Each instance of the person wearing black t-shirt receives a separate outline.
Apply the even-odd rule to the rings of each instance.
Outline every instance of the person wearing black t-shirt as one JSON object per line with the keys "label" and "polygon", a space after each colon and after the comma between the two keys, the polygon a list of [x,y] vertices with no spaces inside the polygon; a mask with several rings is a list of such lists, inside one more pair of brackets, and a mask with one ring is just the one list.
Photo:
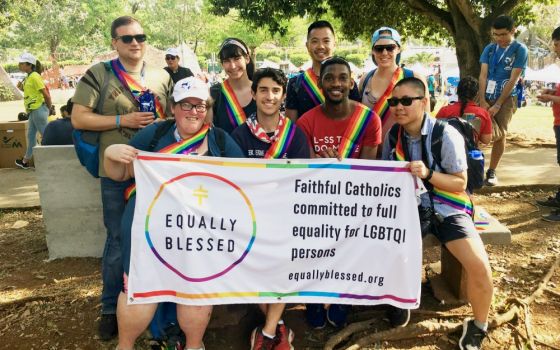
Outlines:
{"label": "person wearing black t-shirt", "polygon": [[172,79],[173,83],[175,83],[180,80],[185,78],[194,76],[191,70],[185,67],[180,66],[179,61],[180,59],[178,50],[174,48],[171,48],[166,51],[165,61],[166,60],[167,67],[163,67],[170,75]]}

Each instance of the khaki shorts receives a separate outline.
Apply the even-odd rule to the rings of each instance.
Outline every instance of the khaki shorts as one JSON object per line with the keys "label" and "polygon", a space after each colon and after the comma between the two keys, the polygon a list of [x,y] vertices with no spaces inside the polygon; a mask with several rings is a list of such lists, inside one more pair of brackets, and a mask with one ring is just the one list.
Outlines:
{"label": "khaki shorts", "polygon": [[[511,96],[504,102],[497,114],[492,117],[492,127],[493,135],[492,140],[495,141],[502,139],[507,133],[509,123],[510,123],[513,115],[516,111],[517,107],[517,96]],[[490,107],[496,102],[494,101],[487,101]]]}

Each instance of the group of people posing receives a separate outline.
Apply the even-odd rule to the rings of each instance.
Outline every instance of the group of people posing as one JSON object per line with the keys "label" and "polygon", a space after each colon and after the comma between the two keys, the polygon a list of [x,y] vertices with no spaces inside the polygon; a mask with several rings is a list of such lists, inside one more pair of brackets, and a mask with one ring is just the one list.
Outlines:
{"label": "group of people posing", "polygon": [[[130,263],[131,228],[136,197],[127,189],[133,186],[134,172],[132,164],[139,151],[226,157],[277,158],[350,158],[395,160],[408,162],[412,175],[422,179],[428,191],[420,196],[420,207],[431,207],[441,219],[434,233],[463,266],[467,274],[467,290],[474,317],[465,320],[459,349],[479,349],[486,333],[493,290],[491,272],[486,251],[472,221],[473,205],[467,190],[467,164],[463,138],[453,127],[444,127],[441,154],[435,156],[429,146],[436,121],[431,115],[428,89],[424,76],[400,67],[401,37],[395,29],[383,27],[374,32],[371,39],[371,56],[378,67],[355,84],[348,62],[334,54],[336,38],[333,27],[327,21],[316,21],[308,27],[306,46],[312,61],[312,67],[289,80],[281,71],[269,68],[255,70],[248,47],[238,38],[228,38],[219,48],[219,58],[227,77],[224,82],[208,88],[204,82],[192,76],[173,81],[171,75],[179,71],[151,67],[143,61],[147,37],[138,21],[127,15],[114,20],[111,27],[112,44],[119,58],[91,66],[78,84],[73,98],[72,123],[76,129],[100,131],[100,176],[104,220],[107,236],[102,263],[103,291],[99,335],[104,341],[118,335],[118,350],[129,350],[153,319],[158,305],[127,305],[127,275]],[[478,141],[490,142],[491,126],[489,117],[508,113],[516,105],[510,101],[510,93],[519,74],[517,64],[526,54],[526,48],[513,39],[514,28],[507,25],[509,17],[497,18],[492,30],[497,44],[490,44],[483,55],[481,76],[488,79],[479,87],[476,80],[470,79],[461,85],[466,92],[449,117],[480,111],[474,102],[478,89],[486,96],[481,105],[489,109],[474,117],[480,122]],[[293,349],[294,332],[281,319],[286,304],[264,304],[259,306],[265,316],[265,324],[252,331],[250,349]],[[212,313],[212,306],[175,305],[173,316],[186,336],[185,349],[204,349],[203,337]],[[311,327],[344,326],[350,306],[310,304],[305,306],[307,319]],[[387,315],[393,327],[406,326],[411,311],[390,307]],[[499,125],[504,136],[511,115],[505,115]],[[504,83],[502,71],[510,69],[510,81]],[[495,173],[489,172],[488,181],[495,179]],[[285,115],[279,111],[285,101]],[[491,171],[498,164],[491,162]]]}

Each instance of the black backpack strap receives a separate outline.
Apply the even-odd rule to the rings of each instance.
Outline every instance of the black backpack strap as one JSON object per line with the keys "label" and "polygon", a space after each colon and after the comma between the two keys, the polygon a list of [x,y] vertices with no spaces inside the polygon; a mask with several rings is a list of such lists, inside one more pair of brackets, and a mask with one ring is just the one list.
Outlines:
{"label": "black backpack strap", "polygon": [[148,149],[145,151],[153,152],[157,144],[163,135],[165,135],[171,128],[175,123],[175,122],[175,119],[167,120],[160,122],[156,129],[153,137],[151,141],[150,142]]}
{"label": "black backpack strap", "polygon": [[360,92],[360,99],[363,99],[363,96],[365,92],[365,88],[366,88],[369,82],[374,74],[376,70],[377,69],[374,69],[367,73],[361,86]]}
{"label": "black backpack strap", "polygon": [[[436,122],[432,131],[431,136],[431,143],[430,148],[434,162],[430,168],[433,170],[436,163],[438,167],[444,171],[443,167],[441,165],[442,158],[441,156],[442,152],[443,134],[446,122],[436,118]],[[426,163],[426,167],[430,164]]]}
{"label": "black backpack strap", "polygon": [[213,128],[215,136],[216,143],[220,151],[220,157],[224,157],[226,156],[225,147],[225,141],[226,135],[225,137],[225,132],[223,129],[215,127],[216,128]]}
{"label": "black backpack strap", "polygon": [[105,100],[105,96],[107,92],[109,82],[110,78],[111,69],[110,62],[106,61],[107,62],[103,62],[104,68],[105,68],[102,85],[99,95],[99,98],[96,106],[94,110],[96,113],[101,114],[104,106]]}
{"label": "black backpack strap", "polygon": [[389,145],[392,152],[396,147],[398,138],[399,124],[395,123],[391,128],[389,132],[388,133],[388,137]]}

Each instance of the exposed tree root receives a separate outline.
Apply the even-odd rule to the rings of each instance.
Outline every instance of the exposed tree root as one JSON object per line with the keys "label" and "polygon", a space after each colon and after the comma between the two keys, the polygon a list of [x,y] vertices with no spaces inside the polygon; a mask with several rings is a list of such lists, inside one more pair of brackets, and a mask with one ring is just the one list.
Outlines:
{"label": "exposed tree root", "polygon": [[[534,339],[531,323],[530,304],[546,290],[557,296],[557,293],[547,288],[547,284],[560,264],[560,255],[558,255],[555,262],[550,268],[547,273],[541,280],[538,286],[532,294],[523,299],[513,298],[509,300],[510,304],[509,309],[501,313],[499,313],[489,319],[489,329],[496,328],[508,323],[516,318],[524,320],[526,336],[516,329],[516,332],[527,341],[528,348],[535,349],[535,342],[554,349],[558,348]],[[432,335],[452,333],[459,330],[462,326],[462,322],[451,322],[447,321],[441,322],[429,320],[425,320],[400,328],[395,328],[378,332],[361,337],[346,348],[346,350],[357,350],[381,341],[394,340],[400,340]],[[371,328],[376,319],[372,319],[364,321],[353,323],[335,334],[328,340],[324,347],[324,350],[332,350],[355,334]],[[424,311],[420,312],[414,312],[433,318],[445,318],[452,315],[448,313],[441,313],[429,311]],[[462,318],[463,315],[453,315]],[[376,310],[375,315],[380,314]]]}

